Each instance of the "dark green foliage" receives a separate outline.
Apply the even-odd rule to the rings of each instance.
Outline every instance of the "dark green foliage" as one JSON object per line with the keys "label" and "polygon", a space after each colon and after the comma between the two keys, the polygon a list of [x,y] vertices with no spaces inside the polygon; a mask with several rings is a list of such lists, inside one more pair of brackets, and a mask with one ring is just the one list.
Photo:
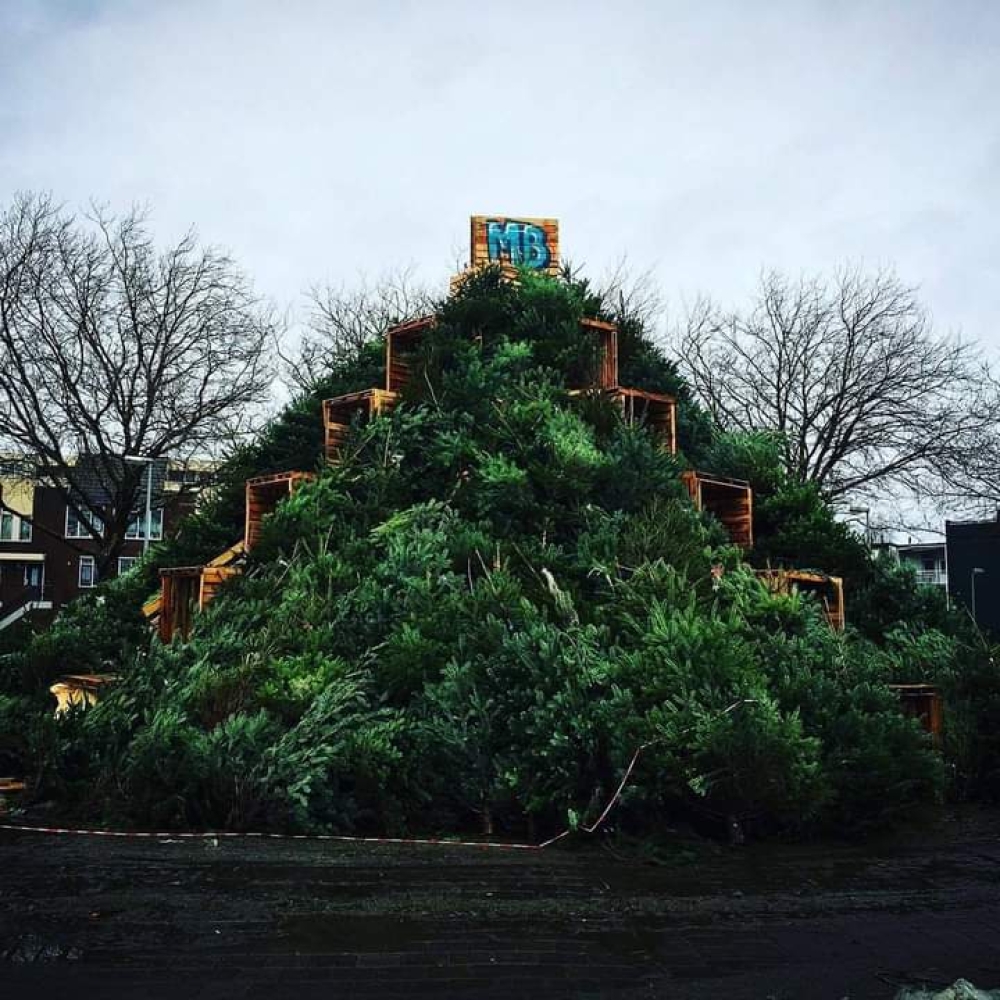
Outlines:
{"label": "dark green foliage", "polygon": [[[343,464],[321,468],[320,397],[378,383],[377,360],[338,373],[339,382],[291,405],[262,439],[228,463],[219,495],[157,559],[213,554],[240,535],[243,478],[279,468],[316,468],[320,476],[278,507],[246,569],[199,618],[189,643],[165,648],[139,634],[136,593],[108,608],[64,614],[50,638],[36,637],[25,660],[9,659],[7,676],[47,678],[45,641],[61,648],[71,635],[94,664],[110,662],[122,681],[95,710],[32,730],[22,682],[8,684],[0,712],[18,733],[0,752],[43,761],[48,785],[65,802],[140,824],[357,830],[416,829],[550,830],[595,819],[640,745],[646,746],[615,821],[641,833],[667,816],[691,815],[716,826],[753,820],[761,830],[863,829],[936,802],[945,786],[944,766],[927,737],[901,714],[887,684],[905,672],[904,639],[878,636],[876,615],[845,635],[830,632],[813,600],[767,594],[716,525],[694,512],[677,477],[683,462],[663,453],[644,430],[625,428],[608,406],[566,395],[593,371],[597,345],[580,330],[579,320],[597,307],[585,285],[526,276],[517,288],[487,270],[446,303],[416,365],[417,375],[396,411],[353,429]],[[903,579],[879,574],[814,491],[791,484],[779,473],[772,440],[714,437],[671,367],[637,328],[623,331],[623,366],[639,386],[678,394],[694,457],[722,473],[750,478],[758,489],[759,561],[793,561],[905,591],[884,613],[936,623],[941,639],[920,638],[920,667],[927,678],[956,677],[949,696],[963,721],[950,745],[965,787],[994,787],[998,749],[984,731],[1000,705],[984,664],[968,682],[950,618]]]}

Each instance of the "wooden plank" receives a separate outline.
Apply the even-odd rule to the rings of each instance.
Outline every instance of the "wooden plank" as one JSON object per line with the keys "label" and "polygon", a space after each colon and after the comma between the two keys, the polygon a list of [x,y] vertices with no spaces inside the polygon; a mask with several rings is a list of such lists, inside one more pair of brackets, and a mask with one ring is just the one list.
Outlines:
{"label": "wooden plank", "polygon": [[207,604],[211,602],[217,594],[220,588],[229,580],[241,574],[241,568],[232,566],[206,566],[201,576],[198,600],[199,609],[203,610]]}

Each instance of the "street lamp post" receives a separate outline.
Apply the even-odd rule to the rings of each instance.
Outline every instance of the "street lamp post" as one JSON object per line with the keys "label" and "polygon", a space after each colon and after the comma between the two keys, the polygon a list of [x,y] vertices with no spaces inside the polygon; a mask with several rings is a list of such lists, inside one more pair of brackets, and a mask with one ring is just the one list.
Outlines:
{"label": "street lamp post", "polygon": [[985,569],[978,567],[974,567],[971,572],[970,576],[971,582],[971,607],[973,620],[978,624],[977,616],[976,597],[976,577],[986,573]]}

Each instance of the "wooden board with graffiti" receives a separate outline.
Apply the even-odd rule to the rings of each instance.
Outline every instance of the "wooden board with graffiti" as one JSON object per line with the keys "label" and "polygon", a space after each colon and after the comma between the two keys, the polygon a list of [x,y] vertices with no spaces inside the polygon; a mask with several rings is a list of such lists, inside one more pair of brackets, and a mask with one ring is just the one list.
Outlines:
{"label": "wooden board with graffiti", "polygon": [[472,216],[471,221],[471,266],[476,268],[492,264],[507,267],[517,266],[557,275],[560,267],[559,250],[559,223],[554,219],[505,217],[501,216]]}

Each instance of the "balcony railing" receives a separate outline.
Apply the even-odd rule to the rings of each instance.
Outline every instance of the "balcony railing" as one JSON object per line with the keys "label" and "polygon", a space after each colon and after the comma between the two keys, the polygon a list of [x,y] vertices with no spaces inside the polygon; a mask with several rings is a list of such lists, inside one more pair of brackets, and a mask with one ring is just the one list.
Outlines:
{"label": "balcony railing", "polygon": [[922,569],[916,571],[917,580],[919,583],[932,585],[947,586],[947,575],[945,571],[936,569],[932,570]]}

